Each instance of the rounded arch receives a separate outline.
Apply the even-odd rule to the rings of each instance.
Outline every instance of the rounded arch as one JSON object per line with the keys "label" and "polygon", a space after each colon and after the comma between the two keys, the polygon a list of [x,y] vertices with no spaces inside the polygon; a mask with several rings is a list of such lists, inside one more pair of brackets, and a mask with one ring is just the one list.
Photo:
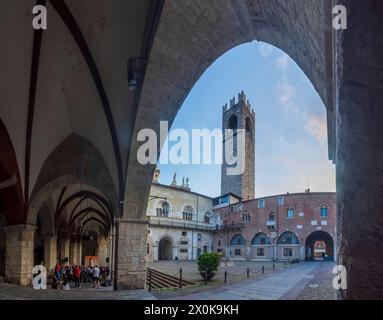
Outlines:
{"label": "rounded arch", "polygon": [[171,237],[167,235],[161,238],[158,244],[158,260],[163,261],[173,260],[173,253],[174,239]]}
{"label": "rounded arch", "polygon": [[269,237],[264,233],[260,232],[261,233],[256,234],[253,238],[251,242],[252,245],[270,245],[271,243],[271,241]]}
{"label": "rounded arch", "polygon": [[246,241],[244,237],[242,235],[238,234],[237,234],[233,236],[230,241],[230,245],[234,246],[239,245],[246,245]]}
{"label": "rounded arch", "polygon": [[172,246],[175,246],[176,244],[174,239],[171,235],[167,234],[163,235],[159,240],[158,243],[163,239],[167,239],[171,242]]}
{"label": "rounded arch", "polygon": [[324,231],[320,230],[321,231],[315,231],[310,234],[306,239],[305,245],[306,247],[306,260],[325,260],[334,261],[334,241],[332,236],[328,233]]}
{"label": "rounded arch", "polygon": [[[92,143],[76,134],[71,134],[51,153],[44,163],[41,169],[31,194],[31,198],[28,216],[28,221],[36,219],[37,212],[49,195],[70,185],[88,185],[102,192],[113,206],[114,212],[119,213],[118,199],[114,183],[102,155]],[[97,171],[97,175],[93,174]]]}
{"label": "rounded arch", "polygon": [[299,245],[300,243],[299,238],[293,233],[289,231],[285,231],[287,232],[282,233],[278,239],[277,244],[280,245]]}

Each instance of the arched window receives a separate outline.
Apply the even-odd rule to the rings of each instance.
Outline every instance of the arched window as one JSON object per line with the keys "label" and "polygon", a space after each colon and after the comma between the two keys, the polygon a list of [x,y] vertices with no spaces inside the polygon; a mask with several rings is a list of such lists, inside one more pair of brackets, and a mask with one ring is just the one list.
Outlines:
{"label": "arched window", "polygon": [[157,216],[162,217],[168,217],[170,210],[170,206],[168,202],[164,201],[163,200],[158,208],[157,206]]}
{"label": "arched window", "polygon": [[269,221],[275,221],[275,213],[273,212],[272,211],[269,215]]}
{"label": "arched window", "polygon": [[270,241],[269,237],[267,237],[267,235],[263,233],[257,233],[252,240],[252,245],[270,245],[271,242]]}
{"label": "arched window", "polygon": [[233,115],[229,118],[228,127],[228,129],[236,130],[238,127],[238,120],[237,116]]}
{"label": "arched window", "polygon": [[296,245],[300,244],[299,240],[297,236],[291,232],[284,232],[279,238],[277,244],[288,245]]}
{"label": "arched window", "polygon": [[238,234],[234,236],[231,240],[230,245],[245,245],[246,243],[245,239],[240,235]]}
{"label": "arched window", "polygon": [[194,211],[193,207],[192,207],[188,205],[184,207],[183,214],[183,219],[186,220],[192,221],[193,219]]}
{"label": "arched window", "polygon": [[244,222],[246,223],[251,221],[251,217],[249,212],[245,212],[244,214],[243,212],[242,219],[243,217],[243,222]]}

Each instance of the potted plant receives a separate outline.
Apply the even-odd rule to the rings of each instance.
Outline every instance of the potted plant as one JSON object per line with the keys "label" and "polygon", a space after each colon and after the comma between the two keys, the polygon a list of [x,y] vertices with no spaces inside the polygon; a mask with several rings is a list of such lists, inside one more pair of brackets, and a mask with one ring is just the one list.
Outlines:
{"label": "potted plant", "polygon": [[[208,281],[210,281],[215,275],[218,270],[218,269],[220,262],[220,255],[216,253],[204,253],[198,257],[198,265],[199,271],[202,277]],[[207,271],[207,276],[206,274]]]}

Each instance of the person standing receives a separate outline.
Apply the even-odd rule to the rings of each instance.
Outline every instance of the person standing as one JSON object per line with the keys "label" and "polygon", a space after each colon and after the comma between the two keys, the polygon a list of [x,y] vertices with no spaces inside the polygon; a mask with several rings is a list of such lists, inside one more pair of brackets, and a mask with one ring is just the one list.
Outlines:
{"label": "person standing", "polygon": [[81,271],[79,267],[79,266],[76,265],[73,270],[73,276],[75,283],[75,288],[79,288],[79,289],[81,288],[80,283],[80,279]]}
{"label": "person standing", "polygon": [[98,266],[95,266],[93,269],[94,288],[100,289],[100,285],[99,281],[100,275],[100,270]]}

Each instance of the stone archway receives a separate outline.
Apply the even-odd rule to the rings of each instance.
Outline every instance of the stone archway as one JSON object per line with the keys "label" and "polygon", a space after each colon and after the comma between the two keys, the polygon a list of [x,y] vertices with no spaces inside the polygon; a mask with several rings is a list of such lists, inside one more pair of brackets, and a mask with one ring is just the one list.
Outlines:
{"label": "stone archway", "polygon": [[172,240],[168,237],[164,237],[159,241],[158,248],[158,260],[161,261],[169,261],[173,260],[173,244]]}
{"label": "stone archway", "polygon": [[306,260],[310,261],[317,260],[321,260],[334,261],[334,241],[331,235],[326,232],[322,231],[315,231],[308,236],[306,240],[305,246],[306,250]]}

